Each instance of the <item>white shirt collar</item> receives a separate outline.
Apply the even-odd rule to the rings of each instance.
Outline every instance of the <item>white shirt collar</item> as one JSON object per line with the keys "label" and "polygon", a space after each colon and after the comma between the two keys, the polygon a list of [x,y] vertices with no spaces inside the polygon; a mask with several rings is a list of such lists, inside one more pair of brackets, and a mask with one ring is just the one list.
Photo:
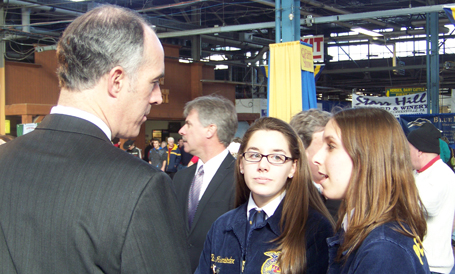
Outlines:
{"label": "white shirt collar", "polygon": [[322,194],[322,186],[321,185],[316,183],[313,181],[312,182],[314,186],[315,186],[319,193],[320,194]]}
{"label": "white shirt collar", "polygon": [[266,219],[267,219],[273,215],[281,202],[284,198],[287,191],[283,191],[280,195],[276,197],[268,203],[264,207],[260,208],[257,206],[252,197],[251,191],[249,198],[247,208],[247,219],[249,219],[249,213],[251,209],[259,209],[263,210],[266,214]]}
{"label": "white shirt collar", "polygon": [[200,200],[205,191],[208,187],[211,181],[229,152],[229,151],[230,150],[226,149],[205,163],[203,163],[201,159],[199,159],[197,164],[196,171],[197,172],[202,164],[204,170],[203,181],[200,192],[199,199]]}
{"label": "white shirt collar", "polygon": [[[348,219],[347,212],[344,216],[342,223],[342,228],[345,230],[343,231],[347,231],[348,227]],[[350,219],[354,213],[354,209],[351,210]]]}
{"label": "white shirt collar", "polygon": [[83,119],[90,122],[94,124],[103,131],[109,140],[111,140],[111,135],[112,135],[111,131],[107,125],[98,117],[92,114],[82,110],[76,108],[65,106],[57,105],[52,108],[50,113],[53,114],[61,114],[75,117]]}

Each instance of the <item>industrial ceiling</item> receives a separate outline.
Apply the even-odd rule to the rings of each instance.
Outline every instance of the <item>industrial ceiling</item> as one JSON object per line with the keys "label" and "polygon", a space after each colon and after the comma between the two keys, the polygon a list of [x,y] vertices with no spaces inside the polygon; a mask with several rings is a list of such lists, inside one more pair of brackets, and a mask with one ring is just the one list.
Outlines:
{"label": "industrial ceiling", "polygon": [[[19,0],[3,0],[2,6],[5,23],[2,29],[3,38],[6,42],[6,60],[33,62],[34,44],[48,45],[52,48],[67,25],[77,16],[98,5],[108,3],[123,6],[140,12],[154,26],[162,42],[180,46],[180,58],[189,62],[204,61],[211,65],[227,65],[229,69],[216,71],[216,79],[238,83],[238,97],[265,97],[265,80],[257,65],[267,64],[268,45],[275,42],[275,2],[270,0],[197,0],[189,1],[167,0],[138,0],[74,1],[50,0],[29,1]],[[425,40],[420,35],[425,34],[426,13],[434,6],[452,4],[452,0],[382,0],[300,0],[301,36],[312,35],[323,35],[325,43],[344,45],[367,44],[384,44],[405,40]],[[426,78],[425,53],[401,58],[404,73],[395,73],[391,58],[379,59],[353,60],[333,62],[330,55],[326,53],[324,61],[326,67],[317,83],[317,93],[325,99],[332,98],[343,100],[354,90],[360,90],[367,94],[383,95],[386,87],[413,86],[425,86]],[[455,84],[454,56],[450,54],[440,55],[440,87],[449,91]],[[378,31],[387,30],[380,39],[375,40],[366,35],[337,36],[336,33],[348,33],[354,27]],[[439,8],[440,37],[451,40],[454,36],[443,24],[450,24],[445,14]],[[402,9],[415,11],[411,13],[394,13],[385,11],[394,11]],[[216,60],[209,56],[224,56]],[[343,20],[328,20],[343,17]]]}

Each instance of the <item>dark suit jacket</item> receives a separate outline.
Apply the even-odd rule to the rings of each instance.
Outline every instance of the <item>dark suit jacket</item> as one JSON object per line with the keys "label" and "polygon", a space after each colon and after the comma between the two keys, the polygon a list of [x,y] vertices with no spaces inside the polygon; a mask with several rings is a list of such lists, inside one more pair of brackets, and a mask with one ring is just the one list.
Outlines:
{"label": "dark suit jacket", "polygon": [[234,204],[234,191],[235,187],[234,183],[235,159],[229,152],[220,166],[200,200],[194,217],[191,229],[189,229],[188,220],[188,197],[191,184],[197,168],[197,164],[191,166],[176,173],[173,180],[176,190],[179,210],[184,218],[188,231],[188,251],[190,258],[191,268],[194,273],[198,265],[201,252],[202,252],[207,233],[211,227],[212,223],[220,216],[233,208]]}
{"label": "dark suit jacket", "polygon": [[93,124],[81,119],[65,115],[51,114],[32,132],[0,146],[0,265],[0,273],[188,273],[190,268],[185,247],[185,228],[177,209],[175,194],[169,177],[141,160],[113,146],[103,132]]}

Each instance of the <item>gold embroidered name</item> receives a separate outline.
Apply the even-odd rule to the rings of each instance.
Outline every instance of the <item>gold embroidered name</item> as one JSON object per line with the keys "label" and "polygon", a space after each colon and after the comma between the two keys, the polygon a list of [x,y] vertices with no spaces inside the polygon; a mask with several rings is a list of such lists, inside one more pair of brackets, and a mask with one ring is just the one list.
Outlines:
{"label": "gold embroidered name", "polygon": [[225,257],[227,258],[221,258],[221,256],[217,256],[216,259],[214,254],[211,254],[211,261],[216,263],[229,264],[234,264],[235,260],[236,259],[232,259],[232,255],[230,258]]}
{"label": "gold embroidered name", "polygon": [[413,247],[414,250],[419,259],[421,264],[423,265],[422,257],[424,256],[424,250],[422,244],[420,242],[419,243],[415,237],[414,240],[415,245]]}

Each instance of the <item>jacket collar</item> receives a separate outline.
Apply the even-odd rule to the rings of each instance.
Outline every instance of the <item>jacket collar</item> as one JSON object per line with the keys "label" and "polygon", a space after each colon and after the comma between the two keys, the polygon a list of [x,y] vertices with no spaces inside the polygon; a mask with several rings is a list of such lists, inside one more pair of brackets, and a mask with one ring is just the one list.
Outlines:
{"label": "jacket collar", "polygon": [[[247,207],[247,202],[235,209],[233,216],[232,214],[231,220],[227,225],[224,232],[233,231],[236,236],[240,239],[244,239],[245,238],[247,219],[246,215]],[[256,229],[260,229],[268,225],[273,233],[278,237],[281,233],[280,224],[282,214],[282,210],[283,204],[284,199],[283,199],[273,215],[266,220],[263,224],[259,225]]]}
{"label": "jacket collar", "polygon": [[103,131],[98,127],[94,124],[86,120],[79,118],[67,115],[61,114],[48,114],[43,120],[37,127],[35,130],[52,130],[59,131],[68,132],[87,135],[104,140],[107,142],[111,143],[111,142]]}
{"label": "jacket collar", "polygon": [[[218,169],[201,198],[200,200],[194,216],[193,223],[190,229],[190,235],[203,213],[203,210],[207,205],[209,201],[219,187],[224,184],[235,184],[230,179],[229,173],[234,172],[229,168],[235,163],[235,159],[229,152]],[[193,170],[189,170],[193,176],[196,172],[196,165],[193,165],[189,168],[193,168]],[[188,188],[187,193],[189,193],[189,189],[191,184],[188,184]],[[186,215],[188,211],[187,204],[186,207]],[[234,205],[232,203],[231,207]]]}

